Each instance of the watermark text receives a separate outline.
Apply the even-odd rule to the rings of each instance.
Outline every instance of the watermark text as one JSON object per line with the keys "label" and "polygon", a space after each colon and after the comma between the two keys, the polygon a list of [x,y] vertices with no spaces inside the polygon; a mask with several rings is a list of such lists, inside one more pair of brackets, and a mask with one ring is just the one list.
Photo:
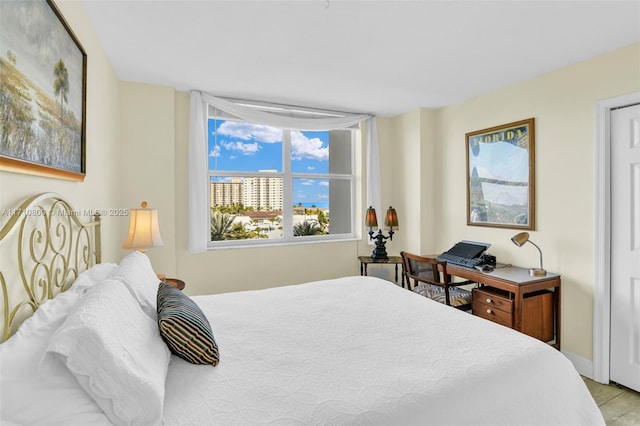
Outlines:
{"label": "watermark text", "polygon": [[0,215],[4,217],[24,216],[29,217],[50,216],[69,217],[67,216],[86,217],[91,217],[96,215],[96,214],[102,217],[108,217],[129,216],[129,209],[123,208],[86,209],[70,210],[61,209],[47,210],[35,208],[33,209],[3,209],[0,211]]}

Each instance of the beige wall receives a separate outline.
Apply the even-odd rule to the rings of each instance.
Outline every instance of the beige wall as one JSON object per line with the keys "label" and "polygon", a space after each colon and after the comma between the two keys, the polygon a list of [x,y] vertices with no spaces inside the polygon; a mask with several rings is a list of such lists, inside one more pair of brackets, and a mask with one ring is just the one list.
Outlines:
{"label": "beige wall", "polygon": [[[176,209],[180,206],[176,205],[176,179],[177,171],[175,121],[175,91],[171,88],[141,84],[121,82],[119,89],[121,100],[120,120],[122,129],[122,160],[119,166],[119,172],[123,182],[122,201],[128,208],[140,208],[141,201],[147,201],[149,208],[158,208],[160,231],[166,246],[148,249],[147,253],[157,273],[161,273],[171,277],[176,275]],[[128,221],[122,221],[119,233],[121,246],[127,231]],[[121,249],[121,256],[127,255],[127,251]]]}
{"label": "beige wall", "polygon": [[[594,266],[595,125],[595,106],[597,101],[640,90],[640,43],[559,70],[435,111],[423,111],[420,123],[415,123],[416,111],[391,120],[389,124],[400,137],[395,160],[397,168],[404,164],[408,165],[403,174],[393,174],[394,187],[399,187],[408,182],[412,192],[416,186],[412,179],[421,181],[423,202],[421,216],[422,226],[420,235],[407,235],[406,247],[418,247],[422,252],[443,251],[462,238],[492,243],[490,251],[502,262],[525,266],[537,266],[538,253],[534,246],[517,247],[509,240],[517,231],[466,225],[466,206],[465,133],[531,117],[536,119],[535,137],[536,185],[536,227],[530,238],[541,247],[544,255],[545,268],[562,275],[562,332],[563,350],[587,359],[592,359]],[[434,181],[440,186],[440,191],[431,189],[423,171],[412,169],[416,162],[406,151],[416,149],[415,135],[421,127],[436,126],[436,135],[421,134],[421,168],[430,163],[426,151],[433,151],[437,158],[435,167],[438,172]],[[405,192],[405,201],[393,201],[398,204],[411,205],[414,194]],[[436,203],[442,203],[439,209],[429,209],[427,200],[433,196]],[[434,235],[435,245],[424,240],[425,235]]]}
{"label": "beige wall", "polygon": [[441,193],[439,181],[441,174],[437,133],[436,111],[423,109],[414,111],[383,122],[390,134],[388,138],[380,140],[381,151],[387,154],[381,157],[383,180],[390,185],[382,190],[384,194],[390,192],[392,202],[398,211],[400,227],[397,238],[390,249],[395,253],[405,250],[415,253],[432,254],[439,252],[439,247],[436,243],[438,227],[433,225],[441,219],[440,197]]}
{"label": "beige wall", "polygon": [[[78,209],[104,209],[126,207],[121,202],[121,180],[118,168],[121,153],[118,81],[91,26],[84,9],[79,2],[57,1],[56,3],[83,46],[88,56],[87,90],[86,149],[86,177],[83,183],[57,179],[0,171],[0,206],[7,208],[15,207],[23,200],[37,193],[44,192],[56,192],[64,196]],[[107,262],[119,260],[120,254],[116,246],[125,237],[119,230],[123,217],[103,217],[103,261]],[[0,217],[0,225],[7,221],[8,217]]]}

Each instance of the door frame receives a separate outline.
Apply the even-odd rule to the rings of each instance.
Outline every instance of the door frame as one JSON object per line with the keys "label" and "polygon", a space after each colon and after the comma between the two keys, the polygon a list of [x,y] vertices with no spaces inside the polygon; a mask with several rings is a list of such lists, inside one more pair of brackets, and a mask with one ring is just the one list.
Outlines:
{"label": "door frame", "polygon": [[610,373],[610,319],[611,301],[610,296],[611,284],[610,280],[611,224],[611,196],[610,183],[611,159],[610,136],[611,129],[610,120],[612,110],[622,107],[640,103],[640,91],[596,102],[595,181],[595,268],[593,324],[593,380],[603,383],[609,383]]}

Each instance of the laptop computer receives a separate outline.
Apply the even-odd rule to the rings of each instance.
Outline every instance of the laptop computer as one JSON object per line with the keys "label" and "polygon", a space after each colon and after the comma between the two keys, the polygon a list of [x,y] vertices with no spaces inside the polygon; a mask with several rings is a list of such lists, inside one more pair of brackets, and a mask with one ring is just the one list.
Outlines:
{"label": "laptop computer", "polygon": [[487,243],[476,242],[464,240],[463,241],[456,243],[452,248],[438,256],[436,259],[457,265],[468,267],[474,267],[482,262],[482,255],[491,245]]}

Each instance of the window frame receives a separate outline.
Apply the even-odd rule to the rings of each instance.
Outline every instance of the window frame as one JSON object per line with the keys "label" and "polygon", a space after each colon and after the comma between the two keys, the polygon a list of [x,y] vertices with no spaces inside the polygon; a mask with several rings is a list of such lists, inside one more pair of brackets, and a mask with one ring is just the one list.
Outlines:
{"label": "window frame", "polygon": [[[270,246],[281,246],[318,243],[322,242],[351,241],[357,239],[355,214],[357,190],[356,185],[359,172],[356,161],[357,152],[356,145],[362,136],[360,126],[347,127],[339,130],[347,130],[351,132],[350,149],[351,174],[337,173],[304,173],[291,171],[291,132],[297,129],[286,129],[274,126],[283,131],[282,144],[282,172],[230,171],[210,170],[207,165],[207,192],[206,196],[207,220],[207,250],[213,250],[235,248],[250,248]],[[212,177],[252,177],[281,178],[283,183],[282,191],[283,195],[282,216],[283,238],[212,241],[210,232],[211,214],[211,191],[209,190]],[[306,236],[293,236],[293,215],[294,209],[293,200],[294,196],[293,189],[294,179],[316,179],[329,180],[333,179],[348,180],[350,189],[349,208],[351,214],[349,219],[351,232],[347,233]],[[227,120],[249,123],[250,122],[226,113],[216,108],[209,107],[206,117],[207,127],[210,119]],[[264,104],[257,104],[256,108],[263,108]],[[313,111],[306,107],[304,111]],[[208,148],[208,136],[205,142]],[[209,155],[209,149],[207,148],[207,159]]]}

